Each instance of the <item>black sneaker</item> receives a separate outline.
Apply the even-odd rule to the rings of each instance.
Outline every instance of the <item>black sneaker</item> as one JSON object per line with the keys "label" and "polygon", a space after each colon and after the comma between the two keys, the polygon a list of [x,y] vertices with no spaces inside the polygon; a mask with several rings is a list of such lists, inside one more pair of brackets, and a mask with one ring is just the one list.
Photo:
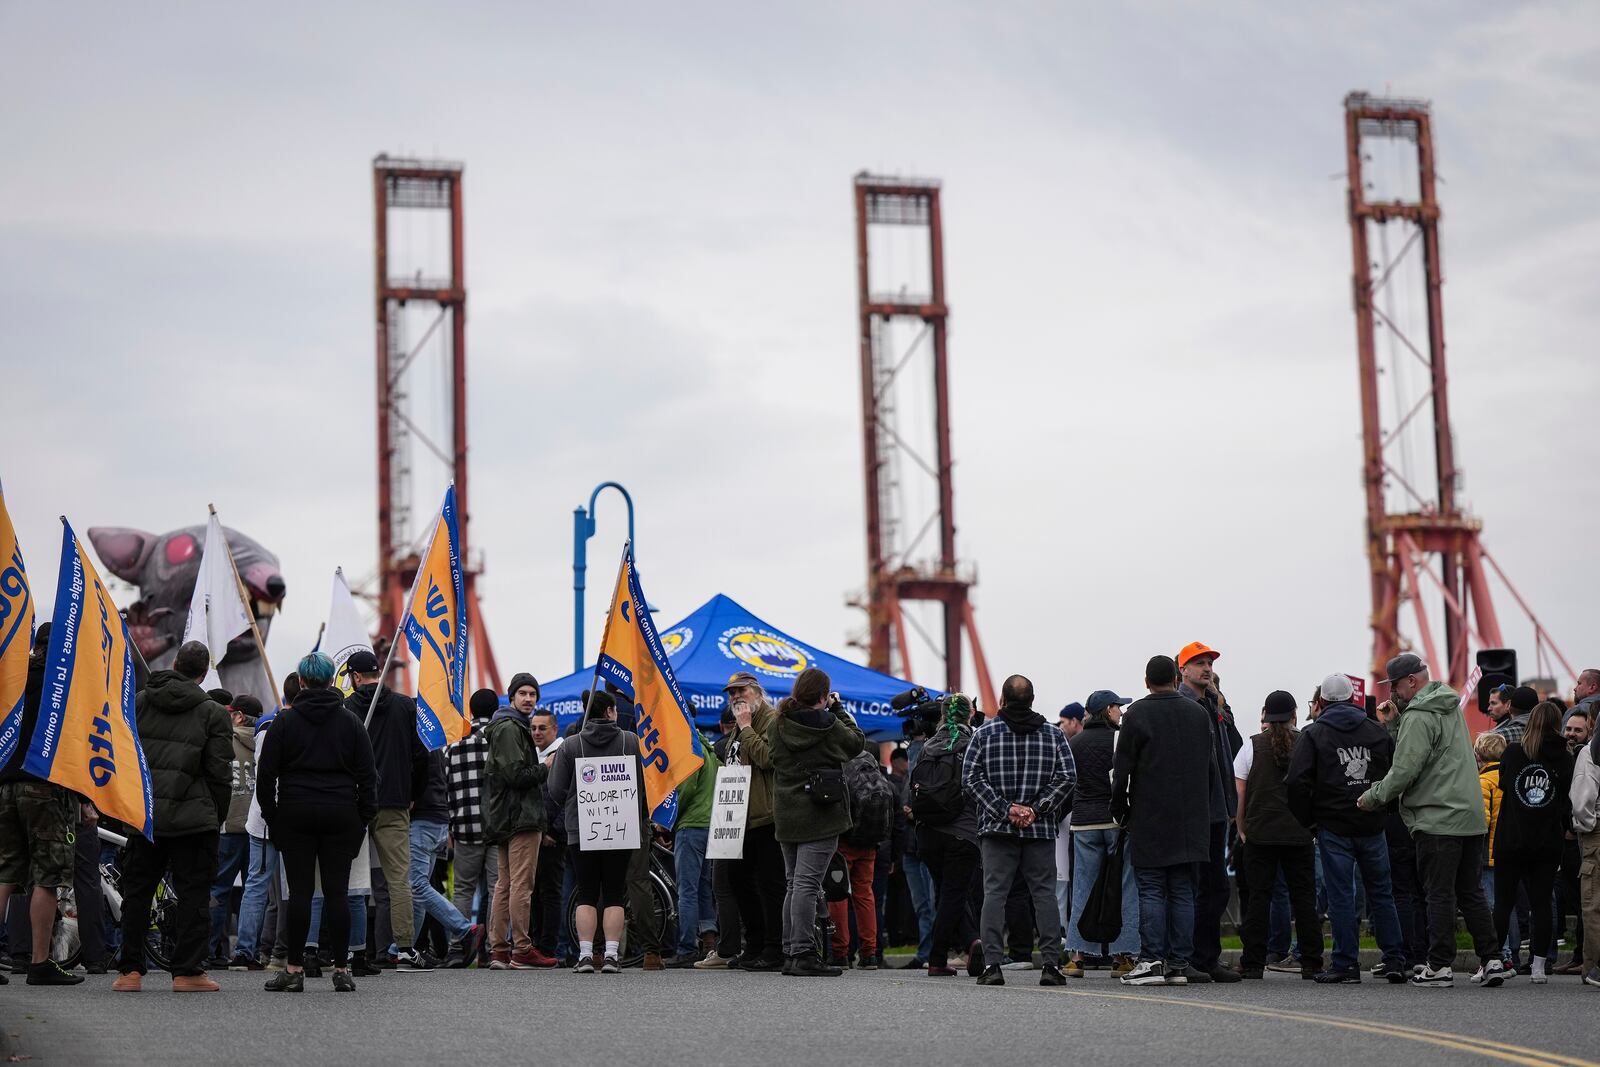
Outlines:
{"label": "black sneaker", "polygon": [[1247,980],[1260,980],[1264,979],[1264,968],[1260,967],[1244,967],[1238,972],[1241,978]]}
{"label": "black sneaker", "polygon": [[430,953],[425,950],[410,950],[397,953],[397,969],[413,971],[430,971],[435,969],[440,961]]}
{"label": "black sneaker", "polygon": [[71,973],[63,969],[56,961],[48,959],[40,963],[29,965],[26,980],[27,985],[73,986],[84,982],[84,976]]}
{"label": "black sneaker", "polygon": [[786,957],[781,970],[782,976],[793,976],[794,972],[794,965],[795,961],[794,957]]}
{"label": "black sneaker", "polygon": [[[1361,984],[1361,975],[1358,969],[1330,969],[1313,974],[1313,980],[1319,984]],[[1404,981],[1403,974],[1399,980]]]}
{"label": "black sneaker", "polygon": [[969,945],[967,971],[969,977],[977,978],[984,972],[984,949],[981,940],[974,939]]}
{"label": "black sneaker", "polygon": [[230,971],[258,971],[263,969],[263,965],[255,957],[240,953],[236,953],[228,962],[225,968]]}
{"label": "black sneaker", "polygon": [[383,972],[371,962],[365,950],[358,950],[352,957],[350,969],[352,975],[356,977],[376,977],[381,976]]}
{"label": "black sneaker", "polygon": [[1067,979],[1055,965],[1045,964],[1042,969],[1039,985],[1044,986],[1064,986]]}
{"label": "black sneaker", "polygon": [[595,973],[595,967],[592,955],[582,955],[578,959],[574,967],[574,973],[583,974],[591,974]]}
{"label": "black sneaker", "polygon": [[[1241,982],[1242,978],[1240,972],[1219,963],[1217,966],[1211,968],[1206,972],[1212,982],[1219,984],[1229,984]],[[1191,974],[1191,982],[1196,981]]]}
{"label": "black sneaker", "polygon": [[335,992],[346,992],[355,991],[356,985],[351,974],[348,970],[341,970],[335,969],[332,978],[332,984]]}
{"label": "black sneaker", "polygon": [[[1169,965],[1167,971],[1169,978],[1176,976],[1184,978],[1187,984],[1208,984],[1214,981],[1213,972],[1200,970],[1191,965],[1185,965],[1181,971]],[[1239,977],[1235,973],[1234,980],[1239,982]]]}
{"label": "black sneaker", "polygon": [[619,960],[616,956],[606,955],[603,960],[600,970],[600,974],[616,974],[620,972],[620,964]]}
{"label": "black sneaker", "polygon": [[304,992],[304,973],[283,971],[276,973],[264,983],[264,990],[271,992],[285,992],[300,993]]}
{"label": "black sneaker", "polygon": [[1402,963],[1381,963],[1373,972],[1374,977],[1381,977],[1391,984],[1405,984],[1409,977],[1409,971]]}
{"label": "black sneaker", "polygon": [[451,947],[444,963],[446,967],[457,968],[465,968],[475,959],[484,946],[487,934],[486,927],[480,924],[471,924],[466,934]]}
{"label": "black sneaker", "polygon": [[824,963],[815,954],[806,954],[795,958],[793,965],[792,976],[799,977],[813,976],[834,977],[842,975],[843,970],[839,967]]}
{"label": "black sneaker", "polygon": [[317,956],[314,950],[310,950],[305,953],[303,966],[305,977],[314,979],[321,978],[322,969]]}
{"label": "black sneaker", "polygon": [[979,986],[1003,986],[1005,982],[1002,970],[999,965],[991,965],[985,969],[976,981]]}
{"label": "black sneaker", "polygon": [[207,971],[220,970],[229,970],[231,961],[229,957],[219,954],[215,954],[206,959],[204,966]]}
{"label": "black sneaker", "polygon": [[740,957],[740,966],[743,970],[755,972],[776,972],[781,970],[784,964],[784,958],[772,958],[761,956],[752,960],[745,957]]}

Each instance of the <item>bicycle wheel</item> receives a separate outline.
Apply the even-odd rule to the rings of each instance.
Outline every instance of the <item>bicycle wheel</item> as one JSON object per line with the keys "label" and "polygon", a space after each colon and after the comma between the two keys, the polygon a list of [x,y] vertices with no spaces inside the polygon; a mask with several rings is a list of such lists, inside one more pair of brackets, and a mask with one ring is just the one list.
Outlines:
{"label": "bicycle wheel", "polygon": [[[650,913],[645,921],[651,925],[641,928],[630,894],[624,903],[625,923],[623,938],[619,945],[619,964],[623,967],[634,967],[642,964],[645,952],[644,945],[652,942],[658,945],[669,945],[676,936],[676,907],[670,874],[660,869],[654,859],[649,873]],[[567,900],[567,918],[571,941],[575,950],[577,941],[576,900],[575,895]],[[652,939],[643,935],[652,929],[655,935]]]}
{"label": "bicycle wheel", "polygon": [[169,972],[176,948],[176,896],[168,880],[164,877],[159,884],[151,907],[149,927],[146,936],[146,956],[151,965]]}
{"label": "bicycle wheel", "polygon": [[64,901],[58,900],[55,919],[52,931],[50,958],[54,960],[65,970],[73,970],[82,960],[82,947],[78,921],[75,913],[69,912]]}

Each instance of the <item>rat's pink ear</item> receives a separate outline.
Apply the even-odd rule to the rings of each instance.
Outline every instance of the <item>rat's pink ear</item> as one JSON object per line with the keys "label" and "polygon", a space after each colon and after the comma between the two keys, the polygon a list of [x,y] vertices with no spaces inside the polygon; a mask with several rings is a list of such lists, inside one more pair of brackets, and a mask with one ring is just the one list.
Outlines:
{"label": "rat's pink ear", "polygon": [[112,573],[122,580],[137,584],[146,561],[159,539],[156,535],[130,528],[116,527],[93,527],[86,532],[100,559]]}

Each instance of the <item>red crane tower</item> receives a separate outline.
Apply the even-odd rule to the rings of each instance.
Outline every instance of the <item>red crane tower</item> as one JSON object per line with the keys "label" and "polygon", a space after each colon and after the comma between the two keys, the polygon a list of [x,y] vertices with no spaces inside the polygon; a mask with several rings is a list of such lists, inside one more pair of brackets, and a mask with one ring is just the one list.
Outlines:
{"label": "red crane tower", "polygon": [[[1401,632],[1401,604],[1410,602],[1422,651],[1436,678],[1461,686],[1469,675],[1469,649],[1502,647],[1502,633],[1490,594],[1486,566],[1497,574],[1534,626],[1538,667],[1548,669],[1550,652],[1573,674],[1565,658],[1481,542],[1482,521],[1464,511],[1458,499],[1460,483],[1448,406],[1438,205],[1430,109],[1427,101],[1384,98],[1354,92],[1345,98],[1349,214],[1354,264],[1353,293],[1359,361],[1373,640],[1371,669],[1375,683],[1383,683],[1385,661],[1409,647]],[[1429,619],[1429,603],[1443,607],[1443,659]],[[1420,309],[1421,331],[1413,329],[1406,308]],[[1428,433],[1423,413],[1432,414]],[[1380,328],[1387,343],[1378,345]]]}
{"label": "red crane tower", "polygon": [[[868,666],[913,677],[907,628],[918,630],[944,661],[946,690],[957,691],[962,685],[963,632],[970,644],[981,704],[991,716],[997,707],[969,593],[976,573],[958,564],[955,545],[947,338],[940,183],[934,180],[871,176],[863,171],[854,178],[868,567],[867,596],[856,604],[868,612]],[[902,607],[910,601],[942,604],[942,643],[935,642]],[[928,397],[902,387],[913,363],[931,373],[932,411],[917,411],[917,401]],[[931,559],[916,556],[928,534],[938,529],[937,556]],[[930,512],[915,530],[907,525],[908,511],[921,502]],[[927,458],[925,439],[931,439],[933,459]],[[880,256],[872,257],[872,244],[879,243]]]}
{"label": "red crane tower", "polygon": [[[431,534],[430,512],[443,494],[443,479],[437,496],[417,497],[413,444],[418,442],[444,466],[456,488],[460,546],[476,685],[501,690],[500,678],[484,625],[476,588],[482,562],[469,555],[469,523],[464,261],[461,163],[395,158],[380,153],[373,161],[375,228],[375,310],[377,390],[378,582],[379,640],[395,635],[420,562],[421,541]],[[449,447],[439,445],[413,402],[415,366],[432,344],[448,371],[443,377]],[[390,242],[392,214],[414,223],[418,213],[427,213],[422,234],[443,240]],[[409,688],[409,670],[403,642],[395,657],[396,687]],[[419,323],[426,323],[414,345],[407,343],[408,333]],[[439,213],[444,212],[445,234],[438,233]]]}

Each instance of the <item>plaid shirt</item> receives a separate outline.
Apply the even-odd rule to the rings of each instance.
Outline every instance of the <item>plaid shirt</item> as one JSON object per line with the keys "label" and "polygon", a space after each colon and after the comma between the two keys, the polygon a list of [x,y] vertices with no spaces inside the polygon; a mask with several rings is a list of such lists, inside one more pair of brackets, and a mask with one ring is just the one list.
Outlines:
{"label": "plaid shirt", "polygon": [[[999,717],[974,732],[963,766],[963,789],[976,801],[979,835],[1005,835],[1027,839],[1054,840],[1059,822],[1068,811],[1077,774],[1069,745],[1059,729],[1047,722],[1030,733],[1017,733]],[[1028,828],[1017,828],[1007,820],[1012,803],[1033,807],[1039,816]]]}
{"label": "plaid shirt", "polygon": [[482,724],[474,721],[472,732],[448,748],[448,791],[451,831],[457,842],[468,844],[483,844],[485,827],[482,813],[483,777],[488,751],[486,732]]}
{"label": "plaid shirt", "polygon": [[1492,731],[1506,739],[1508,747],[1519,743],[1523,740],[1526,730],[1528,714],[1509,716],[1496,725]]}

